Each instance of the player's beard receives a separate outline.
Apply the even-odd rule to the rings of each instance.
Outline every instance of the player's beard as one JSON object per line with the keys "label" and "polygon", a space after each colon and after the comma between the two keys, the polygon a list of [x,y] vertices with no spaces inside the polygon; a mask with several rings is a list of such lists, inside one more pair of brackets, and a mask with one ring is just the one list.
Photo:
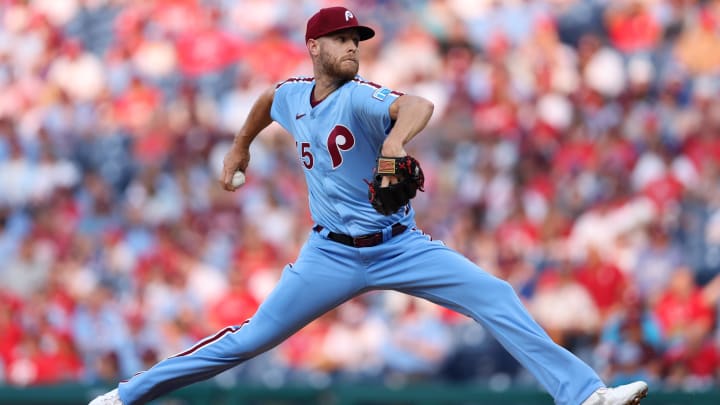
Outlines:
{"label": "player's beard", "polygon": [[321,53],[320,58],[320,63],[325,74],[341,81],[348,81],[354,79],[358,72],[359,68],[359,64],[355,58],[355,63],[347,62],[347,58],[331,58],[329,54],[325,53]]}

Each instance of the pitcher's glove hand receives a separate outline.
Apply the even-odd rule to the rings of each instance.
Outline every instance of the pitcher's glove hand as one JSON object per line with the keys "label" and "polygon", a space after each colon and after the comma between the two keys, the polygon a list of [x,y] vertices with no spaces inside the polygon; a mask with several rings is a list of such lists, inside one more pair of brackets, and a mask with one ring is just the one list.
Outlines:
{"label": "pitcher's glove hand", "polygon": [[[418,161],[409,155],[402,157],[378,157],[372,183],[366,180],[368,187],[368,198],[375,210],[385,215],[390,215],[394,213],[399,209],[409,203],[410,199],[415,198],[417,190],[424,191],[424,175]],[[384,177],[393,177],[397,179],[397,183],[382,185]]]}

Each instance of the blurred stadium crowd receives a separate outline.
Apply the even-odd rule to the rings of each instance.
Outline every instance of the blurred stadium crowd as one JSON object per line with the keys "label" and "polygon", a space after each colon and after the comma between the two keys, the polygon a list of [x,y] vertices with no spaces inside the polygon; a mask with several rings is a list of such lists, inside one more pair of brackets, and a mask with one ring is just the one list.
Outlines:
{"label": "blurred stadium crowd", "polygon": [[[643,377],[659,388],[696,390],[720,386],[720,329],[717,322],[720,286],[720,1],[660,0],[509,0],[340,1],[378,31],[378,37],[362,44],[361,76],[397,90],[426,96],[437,108],[429,127],[408,146],[424,165],[428,190],[415,200],[419,226],[513,285],[535,317],[555,340],[588,361],[612,384]],[[302,38],[306,19],[320,7],[339,3],[317,0],[0,0],[0,383],[26,385],[73,381],[114,382],[181,350],[219,328],[246,320],[274,285],[284,264],[293,260],[311,227],[302,175],[291,137],[274,124],[255,141],[247,185],[236,193],[222,192],[217,179],[222,157],[258,92],[292,75],[312,73]],[[254,381],[273,386],[295,381],[317,385],[360,378],[394,383],[427,378],[486,383],[499,388],[533,381],[480,326],[450,311],[391,292],[375,292],[356,298],[317,320],[274,350],[220,377],[223,382]]]}

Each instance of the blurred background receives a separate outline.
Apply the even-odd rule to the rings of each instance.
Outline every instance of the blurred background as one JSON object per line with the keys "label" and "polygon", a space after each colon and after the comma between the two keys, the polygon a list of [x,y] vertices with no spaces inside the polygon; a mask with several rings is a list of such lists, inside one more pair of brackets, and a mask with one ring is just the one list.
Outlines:
{"label": "blurred background", "polygon": [[[38,393],[46,385],[111,386],[226,325],[244,322],[271,290],[285,264],[294,260],[311,227],[304,181],[292,137],[273,124],[253,144],[247,184],[234,194],[222,191],[217,180],[224,153],[258,93],[293,75],[313,75],[303,40],[306,20],[322,6],[346,5],[378,36],[361,44],[361,76],[391,88],[429,98],[437,108],[428,128],[407,147],[422,162],[427,178],[426,191],[414,201],[420,228],[513,285],[530,311],[555,340],[593,366],[610,385],[645,378],[656,392],[715,392],[720,386],[720,117],[720,1],[662,0],[359,0],[353,1],[289,0],[0,0],[0,387],[0,399],[19,390]],[[275,349],[214,379],[219,386],[300,387],[323,389],[341,384],[370,384],[378,389],[427,382],[486,387],[494,393],[538,385],[478,324],[450,311],[391,292],[374,292],[355,299],[318,319]]]}

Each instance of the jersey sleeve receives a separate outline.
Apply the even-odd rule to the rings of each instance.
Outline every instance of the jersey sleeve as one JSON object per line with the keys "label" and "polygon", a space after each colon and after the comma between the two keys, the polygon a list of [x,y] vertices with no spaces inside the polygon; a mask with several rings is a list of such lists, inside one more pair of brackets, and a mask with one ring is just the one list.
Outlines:
{"label": "jersey sleeve", "polygon": [[393,123],[389,113],[389,107],[402,93],[394,91],[388,88],[369,82],[359,81],[358,85],[354,90],[352,96],[352,101],[354,108],[354,112],[358,120],[369,126],[368,131],[372,134],[377,134],[384,138],[391,130]]}
{"label": "jersey sleeve", "polygon": [[283,128],[288,129],[291,127],[288,118],[290,116],[287,93],[289,90],[290,86],[284,85],[286,81],[277,85],[275,91],[270,113],[272,119],[280,124]]}

